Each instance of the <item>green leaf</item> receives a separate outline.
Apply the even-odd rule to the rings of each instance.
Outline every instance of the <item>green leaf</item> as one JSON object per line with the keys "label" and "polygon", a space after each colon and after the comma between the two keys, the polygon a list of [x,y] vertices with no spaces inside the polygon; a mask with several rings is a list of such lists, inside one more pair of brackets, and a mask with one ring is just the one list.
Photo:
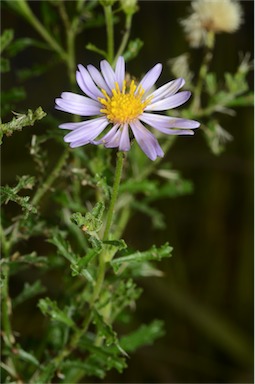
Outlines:
{"label": "green leaf", "polygon": [[232,135],[225,130],[221,127],[217,120],[212,120],[208,122],[207,126],[204,126],[204,131],[203,129],[206,139],[206,140],[212,152],[216,155],[220,155],[225,149],[227,143],[233,139]]}
{"label": "green leaf", "polygon": [[151,262],[144,262],[142,263],[137,263],[125,264],[125,263],[117,270],[117,274],[124,274],[125,276],[125,271],[129,277],[131,273],[132,278],[147,277],[154,276],[158,277],[162,277],[164,274],[161,270],[157,269]]}
{"label": "green leaf", "polygon": [[[53,7],[52,6],[49,1],[43,1],[41,2],[40,3],[40,13],[42,18],[43,24],[47,29],[49,31],[54,31],[54,36],[57,32],[58,35],[59,30],[58,25],[59,27],[59,17],[56,9]],[[59,3],[59,1],[55,2],[58,3]]]}
{"label": "green leaf", "polygon": [[107,52],[99,48],[95,45],[91,43],[88,43],[85,47],[86,49],[91,51],[94,52],[95,52],[106,58],[107,56]]}
{"label": "green leaf", "polygon": [[115,345],[120,352],[125,356],[128,356],[124,350],[120,347],[116,332],[114,331],[113,330],[111,325],[106,323],[103,318],[101,314],[95,310],[93,311],[94,323],[96,324],[98,331],[99,335],[101,335],[105,340],[106,346],[108,346]]}
{"label": "green leaf", "polygon": [[135,182],[132,180],[127,180],[127,181],[121,184],[120,187],[120,192],[128,192],[133,194],[136,193],[143,193],[147,195],[155,194],[158,189],[158,182],[154,180],[135,180]]}
{"label": "green leaf", "polygon": [[91,352],[86,362],[95,366],[101,367],[105,372],[113,368],[115,368],[120,374],[127,365],[123,355],[115,345],[108,346],[95,346],[95,341],[92,337],[91,339],[85,334],[80,341],[79,346],[80,348],[85,350],[87,352]]}
{"label": "green leaf", "polygon": [[52,244],[53,244],[57,247],[59,254],[63,256],[72,263],[76,264],[78,257],[72,250],[70,244],[65,240],[63,232],[62,232],[57,229],[51,232],[52,234],[52,238],[48,239],[47,241]]}
{"label": "green leaf", "polygon": [[0,37],[0,53],[1,53],[6,49],[13,39],[14,35],[14,31],[11,29],[8,29],[4,30]]}
{"label": "green leaf", "polygon": [[225,77],[226,87],[229,92],[236,95],[241,94],[248,90],[248,88],[249,88],[245,78],[246,74],[246,73],[238,71],[237,73],[233,75],[229,73],[225,73],[224,75]]}
{"label": "green leaf", "polygon": [[17,345],[17,349],[15,346],[15,355],[19,357],[22,360],[26,362],[31,363],[36,366],[38,366],[40,365],[39,361],[35,358],[35,356],[30,353],[27,352],[18,346]]}
{"label": "green leaf", "polygon": [[48,59],[48,61],[41,64],[35,63],[37,64],[32,65],[28,68],[23,68],[18,70],[17,72],[17,76],[20,81],[25,81],[31,78],[41,76],[46,73],[58,64],[59,64],[61,60],[58,56],[55,56]]}
{"label": "green leaf", "polygon": [[174,248],[170,247],[168,243],[167,243],[162,246],[158,248],[154,245],[152,248],[147,251],[142,252],[138,251],[127,256],[123,256],[118,258],[116,258],[111,261],[111,265],[113,266],[115,272],[117,272],[118,271],[120,266],[124,263],[141,263],[145,261],[155,260],[159,261],[163,258],[172,256],[171,253],[173,249]]}
{"label": "green leaf", "polygon": [[154,341],[161,337],[165,335],[164,329],[164,325],[163,321],[159,320],[155,320],[150,323],[151,324],[146,325],[144,324],[140,326],[137,330],[133,332],[128,335],[124,336],[120,339],[120,346],[128,352],[133,352],[138,348],[145,345],[150,345],[154,343]]}
{"label": "green leaf", "polygon": [[193,192],[193,184],[192,182],[188,180],[182,179],[180,175],[176,179],[167,181],[163,185],[159,186],[158,190],[153,193],[145,199],[145,202],[149,203],[156,200],[164,198],[173,198],[184,195],[189,194]]}
{"label": "green leaf", "polygon": [[[97,361],[93,361],[93,359],[88,359],[84,361],[80,360],[76,359],[78,360],[66,360],[62,363],[61,368],[64,371],[67,369],[68,371],[73,368],[79,369],[80,370],[85,372],[86,376],[94,376],[103,379],[105,375],[105,370],[101,367],[100,366]],[[65,372],[64,372],[65,376],[66,380],[66,376]]]}
{"label": "green leaf", "polygon": [[5,73],[10,71],[10,63],[8,59],[4,58],[1,57],[0,60],[0,71],[1,73]]}
{"label": "green leaf", "polygon": [[83,276],[88,277],[88,272],[86,269],[91,261],[92,260],[102,251],[94,248],[93,249],[89,249],[85,256],[76,260],[76,262],[72,263],[71,267],[74,273],[73,274],[74,276],[78,274],[85,275]]}
{"label": "green leaf", "polygon": [[30,254],[20,255],[19,252],[15,252],[10,259],[5,258],[1,260],[1,263],[10,265],[11,271],[18,265],[23,263],[39,267],[46,265],[48,261],[48,258],[41,256],[37,256],[37,252],[31,252]]}
{"label": "green leaf", "polygon": [[111,245],[111,246],[116,248],[118,251],[119,249],[119,251],[127,248],[127,246],[126,242],[122,239],[118,240],[107,240],[103,241],[104,244]]}
{"label": "green leaf", "polygon": [[33,297],[42,293],[46,291],[46,289],[43,285],[42,287],[41,281],[37,280],[37,281],[30,285],[29,283],[25,283],[23,290],[15,297],[13,301],[13,305],[14,307]]}
{"label": "green leaf", "polygon": [[130,41],[128,45],[127,49],[123,55],[125,59],[126,62],[131,60],[135,58],[137,56],[144,44],[143,41],[138,38],[135,39]]}
{"label": "green leaf", "polygon": [[21,130],[23,127],[28,126],[33,126],[36,121],[41,119],[46,116],[46,113],[41,109],[43,108],[39,107],[33,112],[32,110],[28,109],[27,114],[15,113],[13,113],[17,116],[13,118],[10,122],[6,123],[0,124],[0,143],[2,143],[2,138],[4,134],[8,136],[12,135],[13,132]]}
{"label": "green leaf", "polygon": [[57,301],[53,301],[49,298],[44,298],[46,299],[40,299],[38,305],[41,311],[44,315],[48,315],[53,320],[61,322],[70,327],[75,327],[75,324],[71,318],[64,311],[59,308],[56,302]]}
{"label": "green leaf", "polygon": [[91,212],[87,212],[84,217],[79,211],[75,213],[71,216],[71,220],[76,224],[85,232],[90,233],[97,232],[101,229],[102,223],[102,219],[105,207],[103,202],[98,202],[92,210]]}
{"label": "green leaf", "polygon": [[109,298],[111,302],[111,321],[113,322],[116,317],[123,311],[123,309],[129,306],[131,307],[134,306],[135,301],[139,298],[143,290],[137,286],[132,279],[129,278],[127,281],[122,280],[118,281],[114,284],[111,284],[111,289],[109,286],[108,290],[109,294]]}
{"label": "green leaf", "polygon": [[47,49],[48,50],[49,49],[48,45],[38,40],[26,37],[25,38],[21,38],[17,39],[10,44],[8,48],[8,55],[10,56],[14,56],[25,49],[31,47],[31,46],[39,48]]}
{"label": "green leaf", "polygon": [[18,195],[18,192],[22,189],[32,189],[34,185],[35,181],[34,177],[27,176],[25,175],[20,178],[18,178],[18,184],[14,187],[4,186],[0,188],[1,198],[2,204],[6,204],[10,201],[12,201],[20,205],[22,209],[25,213],[25,218],[27,218],[29,214],[33,213],[33,214],[37,213],[37,209],[28,202],[30,200],[30,196],[24,196],[22,197]]}
{"label": "green leaf", "polygon": [[214,96],[217,91],[217,81],[216,74],[214,73],[208,73],[205,78],[205,83],[206,91],[207,91],[209,95]]}
{"label": "green leaf", "polygon": [[252,92],[249,93],[243,96],[236,97],[232,100],[227,103],[227,106],[230,107],[237,107],[250,106],[254,106],[254,93]]}
{"label": "green leaf", "polygon": [[54,362],[50,362],[47,365],[42,367],[42,370],[40,374],[34,378],[34,383],[38,383],[43,384],[50,383],[52,378],[53,378],[56,368],[55,364]]}

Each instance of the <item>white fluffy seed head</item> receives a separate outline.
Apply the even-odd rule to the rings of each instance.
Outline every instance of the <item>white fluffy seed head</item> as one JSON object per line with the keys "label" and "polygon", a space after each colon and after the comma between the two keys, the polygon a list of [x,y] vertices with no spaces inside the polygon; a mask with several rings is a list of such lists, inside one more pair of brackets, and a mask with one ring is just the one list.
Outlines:
{"label": "white fluffy seed head", "polygon": [[211,32],[216,33],[226,32],[231,33],[235,32],[240,26],[242,22],[242,9],[239,3],[233,0],[193,0],[191,4],[191,14],[185,19],[180,21],[189,42],[192,47],[197,47],[205,45],[207,33]]}

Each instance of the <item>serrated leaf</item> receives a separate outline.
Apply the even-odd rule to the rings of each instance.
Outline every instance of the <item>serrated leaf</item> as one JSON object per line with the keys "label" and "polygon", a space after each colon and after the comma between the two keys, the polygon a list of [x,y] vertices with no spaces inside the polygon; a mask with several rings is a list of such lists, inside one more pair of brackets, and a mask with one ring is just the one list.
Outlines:
{"label": "serrated leaf", "polygon": [[26,283],[25,282],[24,287],[20,294],[13,299],[13,305],[14,307],[33,297],[46,291],[46,289],[43,285],[42,287],[41,281],[38,280],[32,284]]}
{"label": "serrated leaf", "polygon": [[167,243],[162,246],[158,248],[154,245],[147,251],[142,252],[138,251],[127,256],[123,256],[118,258],[116,258],[111,261],[111,265],[113,266],[115,272],[117,272],[121,264],[126,263],[141,263],[145,261],[153,261],[151,260],[159,261],[163,258],[172,256],[171,255],[173,248]]}
{"label": "serrated leaf", "polygon": [[4,134],[8,136],[12,135],[12,133],[16,131],[20,131],[23,127],[29,126],[33,126],[36,121],[41,120],[44,116],[45,118],[46,114],[42,109],[41,107],[40,107],[33,111],[29,108],[26,114],[18,113],[14,113],[16,116],[9,122],[0,124],[0,142],[2,142],[2,138]]}
{"label": "serrated leaf", "polygon": [[17,252],[15,252],[10,259],[2,259],[1,262],[2,264],[5,263],[9,264],[11,268],[17,264],[21,263],[30,264],[36,266],[41,266],[45,264],[46,265],[48,261],[48,259],[47,258],[42,256],[38,256],[36,252],[31,252],[30,254],[22,255],[21,255]]}
{"label": "serrated leaf", "polygon": [[111,321],[115,321],[113,320],[122,312],[124,308],[128,306],[132,307],[137,299],[139,298],[142,292],[142,289],[138,287],[137,286],[132,279],[129,278],[127,281],[121,280],[122,281],[116,283],[116,285],[113,285],[112,292],[110,292],[110,299],[112,304],[111,313]]}
{"label": "serrated leaf", "polygon": [[154,341],[161,337],[165,335],[164,329],[164,325],[163,321],[159,320],[155,320],[151,323],[147,325],[144,324],[140,326],[137,330],[133,332],[128,335],[124,336],[120,339],[120,344],[124,350],[125,349],[128,352],[132,352],[136,350],[138,348],[145,345],[149,345],[154,343]]}
{"label": "serrated leaf", "polygon": [[103,202],[98,202],[95,206],[91,211],[86,213],[84,217],[79,211],[73,214],[72,213],[71,219],[74,223],[78,225],[84,232],[90,233],[97,232],[101,229],[102,223],[102,219],[105,207]]}
{"label": "serrated leaf", "polygon": [[32,205],[28,202],[30,200],[30,196],[19,196],[18,193],[21,189],[32,189],[35,182],[35,178],[33,177],[25,175],[19,178],[18,179],[18,183],[15,187],[3,186],[0,188],[1,198],[2,203],[6,204],[10,201],[12,201],[20,205],[23,211],[25,211],[25,217],[26,217],[31,213],[37,213],[37,209]]}
{"label": "serrated leaf", "polygon": [[95,309],[93,312],[94,322],[96,325],[98,329],[99,335],[106,339],[105,340],[106,346],[108,346],[115,345],[118,350],[125,356],[128,356],[124,350],[120,347],[117,336],[117,333],[113,330],[111,325],[106,323],[101,315]]}
{"label": "serrated leaf", "polygon": [[89,249],[85,256],[83,257],[78,259],[75,264],[79,270],[81,270],[85,268],[87,268],[88,264],[100,253],[101,249],[100,250],[96,249]]}
{"label": "serrated leaf", "polygon": [[110,245],[114,247],[118,250],[119,250],[119,251],[127,248],[127,246],[126,242],[122,239],[118,240],[106,240],[102,242],[105,244]]}
{"label": "serrated leaf", "polygon": [[59,254],[63,256],[72,263],[76,264],[78,257],[72,250],[70,244],[66,241],[62,232],[56,229],[52,231],[52,237],[46,241],[50,242],[49,243],[53,244],[57,247]]}
{"label": "serrated leaf", "polygon": [[119,356],[120,350],[114,345],[106,347],[105,345],[101,347],[95,345],[94,339],[89,339],[87,335],[84,335],[80,341],[79,345],[81,349],[83,349],[88,352],[90,352],[90,356],[86,359],[86,363],[92,364],[102,368],[105,372],[113,368],[115,368],[120,374],[127,366],[125,359],[122,352]]}
{"label": "serrated leaf", "polygon": [[52,301],[49,297],[44,299],[40,299],[38,305],[41,311],[44,315],[48,315],[53,320],[58,321],[65,324],[70,327],[74,327],[76,325],[73,321],[64,311],[59,308],[56,301]]}

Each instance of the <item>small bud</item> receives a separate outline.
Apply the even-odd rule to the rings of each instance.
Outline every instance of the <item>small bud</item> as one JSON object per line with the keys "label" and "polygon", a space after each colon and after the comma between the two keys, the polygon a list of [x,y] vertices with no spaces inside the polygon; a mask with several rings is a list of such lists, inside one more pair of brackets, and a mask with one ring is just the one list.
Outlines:
{"label": "small bud", "polygon": [[130,15],[134,14],[137,10],[138,9],[137,4],[137,0],[119,0],[122,8],[125,13]]}

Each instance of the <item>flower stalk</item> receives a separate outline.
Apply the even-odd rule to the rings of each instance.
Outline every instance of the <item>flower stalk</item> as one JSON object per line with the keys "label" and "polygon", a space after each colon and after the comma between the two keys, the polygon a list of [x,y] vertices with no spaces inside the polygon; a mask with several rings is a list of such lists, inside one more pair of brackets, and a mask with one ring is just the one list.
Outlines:
{"label": "flower stalk", "polygon": [[109,62],[111,63],[113,62],[114,54],[114,35],[113,18],[112,5],[104,5],[104,10],[106,23],[107,43],[107,53],[108,53],[107,57]]}

